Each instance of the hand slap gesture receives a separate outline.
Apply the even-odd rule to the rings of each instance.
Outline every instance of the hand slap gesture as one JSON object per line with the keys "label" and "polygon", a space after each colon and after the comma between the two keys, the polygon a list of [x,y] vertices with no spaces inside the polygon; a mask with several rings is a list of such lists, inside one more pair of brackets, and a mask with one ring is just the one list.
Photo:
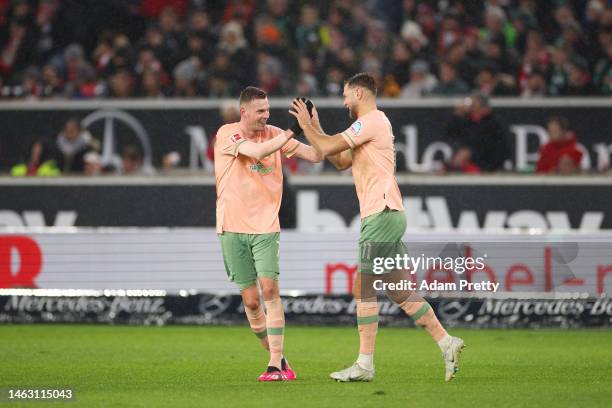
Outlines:
{"label": "hand slap gesture", "polygon": [[299,99],[295,99],[293,102],[292,107],[289,111],[290,114],[296,118],[298,122],[300,127],[303,128],[311,124],[311,116],[308,108],[305,102]]}

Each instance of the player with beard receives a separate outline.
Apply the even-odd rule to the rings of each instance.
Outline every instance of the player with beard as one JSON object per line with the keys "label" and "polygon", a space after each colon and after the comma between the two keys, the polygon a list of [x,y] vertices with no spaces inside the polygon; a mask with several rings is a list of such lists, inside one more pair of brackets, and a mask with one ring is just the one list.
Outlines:
{"label": "player with beard", "polygon": [[[371,381],[374,377],[374,352],[378,323],[378,307],[376,293],[371,284],[374,276],[363,260],[366,253],[376,246],[405,249],[402,239],[406,229],[406,220],[400,191],[395,176],[395,160],[394,137],[391,124],[385,114],[377,109],[376,98],[377,89],[374,78],[366,73],[360,73],[346,80],[343,93],[345,106],[354,122],[350,127],[340,134],[329,136],[321,129],[316,108],[312,108],[312,117],[305,103],[295,99],[290,114],[296,117],[308,141],[322,156],[327,157],[340,171],[351,166],[360,207],[361,224],[359,246],[359,271],[354,282],[353,293],[356,303],[360,348],[357,360],[351,367],[331,374],[331,378],[340,381]],[[417,325],[424,327],[441,349],[445,363],[445,380],[449,381],[455,376],[464,342],[459,338],[450,336],[442,326],[428,303],[414,291],[396,291],[388,294]],[[388,271],[392,273],[406,271]]]}

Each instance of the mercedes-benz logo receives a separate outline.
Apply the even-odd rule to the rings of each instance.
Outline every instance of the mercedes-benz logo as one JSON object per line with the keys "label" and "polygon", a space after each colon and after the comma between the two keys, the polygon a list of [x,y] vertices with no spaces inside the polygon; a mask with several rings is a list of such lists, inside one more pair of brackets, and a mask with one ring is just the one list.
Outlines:
{"label": "mercedes-benz logo", "polygon": [[119,164],[120,158],[116,151],[115,138],[123,133],[117,130],[117,124],[120,123],[127,127],[136,138],[141,146],[143,157],[143,166],[147,169],[152,167],[152,150],[149,136],[142,124],[133,116],[127,112],[116,110],[101,110],[91,113],[82,120],[81,124],[83,128],[88,128],[98,121],[103,121],[102,161],[107,164]]}
{"label": "mercedes-benz logo", "polygon": [[437,309],[437,314],[442,318],[446,320],[455,320],[459,318],[465,314],[469,308],[471,302],[467,301],[452,300],[450,301],[441,301]]}
{"label": "mercedes-benz logo", "polygon": [[212,317],[216,316],[226,311],[230,305],[232,300],[231,296],[223,295],[204,295],[200,300],[198,307],[199,311],[203,314],[206,314]]}

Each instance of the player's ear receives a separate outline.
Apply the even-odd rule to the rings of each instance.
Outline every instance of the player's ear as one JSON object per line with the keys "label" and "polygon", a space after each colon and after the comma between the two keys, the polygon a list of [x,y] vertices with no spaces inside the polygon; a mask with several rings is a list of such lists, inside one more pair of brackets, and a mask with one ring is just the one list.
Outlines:
{"label": "player's ear", "polygon": [[244,105],[241,105],[240,108],[240,114],[241,118],[246,112],[246,109]]}

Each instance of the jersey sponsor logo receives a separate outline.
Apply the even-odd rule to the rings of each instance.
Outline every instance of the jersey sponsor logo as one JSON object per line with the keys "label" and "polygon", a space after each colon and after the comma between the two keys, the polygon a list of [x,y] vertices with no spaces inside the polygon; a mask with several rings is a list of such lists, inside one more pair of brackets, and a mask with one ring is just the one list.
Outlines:
{"label": "jersey sponsor logo", "polygon": [[270,173],[275,169],[271,166],[269,167],[265,167],[261,162],[256,163],[258,164],[251,164],[249,169],[253,172],[257,172],[262,175],[265,175]]}
{"label": "jersey sponsor logo", "polygon": [[236,143],[241,140],[243,140],[241,136],[239,135],[241,134],[233,134],[235,135],[231,136],[230,141],[231,139],[232,143]]}
{"label": "jersey sponsor logo", "polygon": [[362,126],[361,122],[357,121],[356,123],[355,121],[351,127],[352,132],[353,131],[355,135],[358,135],[362,127]]}

